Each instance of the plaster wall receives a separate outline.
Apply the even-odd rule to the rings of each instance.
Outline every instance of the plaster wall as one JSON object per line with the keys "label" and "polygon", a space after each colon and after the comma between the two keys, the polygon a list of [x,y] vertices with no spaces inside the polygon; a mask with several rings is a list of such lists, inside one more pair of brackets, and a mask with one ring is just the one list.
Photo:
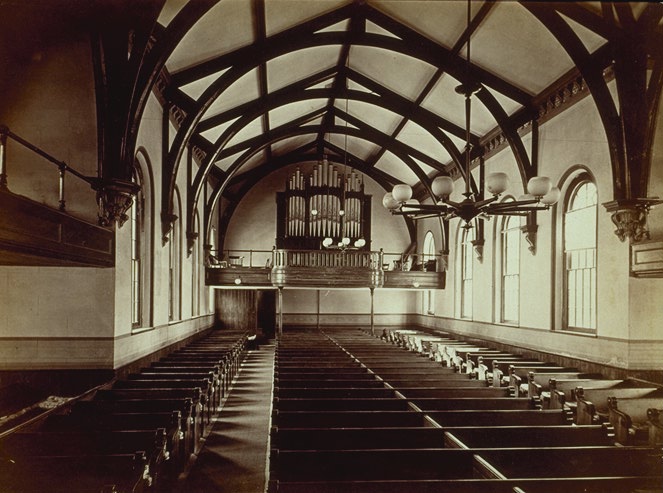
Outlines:
{"label": "plaster wall", "polygon": [[[32,56],[10,64],[5,73],[6,79],[0,107],[0,123],[8,126],[11,131],[52,156],[87,176],[97,176],[97,152],[96,111],[94,100],[94,83],[91,53],[88,40],[83,33],[62,33],[62,42],[52,45],[36,46]],[[8,190],[52,207],[59,207],[59,171],[57,166],[12,140],[8,138],[7,153]],[[65,180],[65,196],[67,212],[73,216],[96,223],[97,214],[95,193],[89,184],[67,172]]]}
{"label": "plaster wall", "polygon": [[[459,320],[458,277],[458,220],[452,220],[450,230],[450,263],[445,291],[436,293],[435,318],[424,316],[420,295],[417,306],[422,324],[441,329],[452,329],[463,335],[485,338],[534,349],[545,347],[547,351],[622,368],[635,369],[659,369],[663,350],[663,336],[659,329],[663,321],[663,312],[658,301],[663,294],[663,284],[657,279],[635,279],[629,277],[629,244],[618,241],[610,216],[600,204],[598,210],[597,325],[596,334],[590,336],[562,330],[562,311],[563,296],[561,280],[562,245],[560,240],[563,209],[561,202],[550,211],[538,213],[536,254],[530,254],[527,242],[521,237],[520,250],[520,319],[516,326],[499,323],[499,283],[496,253],[500,219],[484,223],[486,243],[482,262],[474,259],[473,294],[473,315],[471,320]],[[605,135],[592,99],[588,96],[541,127],[539,137],[539,174],[549,176],[564,192],[572,177],[572,170],[582,167],[590,170],[598,186],[599,204],[612,200],[613,180]],[[485,172],[504,171],[509,175],[511,186],[507,193],[517,198],[523,191],[512,151],[508,148],[488,159]],[[418,240],[421,245],[428,228],[440,239],[439,228],[432,220],[419,222]],[[663,173],[654,166],[650,189],[657,190],[663,186]],[[660,228],[657,218],[650,222],[654,239]],[[654,154],[660,160],[662,140],[659,136]],[[527,149],[531,148],[531,133],[522,138]],[[458,181],[456,189],[465,185]]]}

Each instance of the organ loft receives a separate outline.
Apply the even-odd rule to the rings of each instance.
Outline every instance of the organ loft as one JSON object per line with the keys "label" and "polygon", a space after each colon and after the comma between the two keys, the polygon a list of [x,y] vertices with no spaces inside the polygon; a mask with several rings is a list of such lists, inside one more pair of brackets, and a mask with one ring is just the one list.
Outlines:
{"label": "organ loft", "polygon": [[2,0],[0,8],[0,492],[21,493],[231,492],[236,493],[603,493],[662,493],[663,397],[663,198],[663,5],[655,2],[569,2],[454,0]]}

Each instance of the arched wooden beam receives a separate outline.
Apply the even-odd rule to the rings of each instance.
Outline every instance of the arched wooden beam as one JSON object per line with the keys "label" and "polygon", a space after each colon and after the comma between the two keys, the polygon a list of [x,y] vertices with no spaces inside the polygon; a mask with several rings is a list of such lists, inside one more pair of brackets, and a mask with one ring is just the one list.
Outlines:
{"label": "arched wooden beam", "polygon": [[606,133],[613,174],[613,191],[615,198],[629,198],[631,192],[626,188],[629,180],[624,145],[620,135],[622,130],[619,116],[609,90],[603,76],[602,67],[591,62],[592,58],[582,42],[571,28],[558,13],[536,2],[521,2],[521,4],[547,28],[565,50],[574,62],[586,83],[594,100]]}
{"label": "arched wooden beam", "polygon": [[[320,125],[309,125],[305,127],[274,129],[268,134],[262,135],[257,138],[252,146],[229,167],[224,181],[219,183],[208,199],[206,209],[207,215],[211,215],[218,200],[229,183],[234,174],[254,155],[259,152],[266,146],[284,139],[300,135],[313,134],[318,132]],[[385,136],[380,137],[379,132],[375,131],[367,131],[349,127],[333,126],[331,132],[341,134],[346,133],[354,137],[361,138],[371,141],[385,139]],[[393,153],[401,158],[405,164],[409,166],[425,186],[431,197],[432,193],[427,177],[410,157],[406,155],[402,155],[397,151]],[[392,181],[397,184],[398,180],[395,179]],[[361,160],[357,159],[358,167]],[[206,221],[208,225],[210,221]]]}
{"label": "arched wooden beam", "polygon": [[[165,163],[163,177],[163,213],[167,216],[171,214],[172,188],[183,150],[191,138],[203,115],[221,93],[243,75],[268,59],[272,59],[289,52],[313,47],[342,44],[346,41],[347,33],[322,32],[314,33],[309,32],[309,36],[298,42],[301,44],[293,44],[293,40],[281,38],[277,35],[269,39],[267,44],[255,44],[232,53],[232,60],[236,57],[238,52],[242,52],[241,62],[236,60],[237,65],[232,67],[208,87],[200,97],[197,111],[190,113],[185,119],[176,135]],[[452,57],[437,44],[437,51],[420,50],[412,43],[407,43],[402,40],[372,33],[351,33],[352,43],[380,48],[401,53],[442,68],[463,82],[468,78],[466,72],[452,62],[457,62],[456,57]],[[471,76],[481,80],[481,71],[472,69]],[[279,38],[279,42],[272,42],[274,38]],[[447,55],[441,57],[440,52]]]}
{"label": "arched wooden beam", "polygon": [[[241,198],[237,201],[233,201],[229,203],[220,216],[219,223],[219,233],[221,250],[225,239],[229,223],[236,208],[244,195],[263,178],[269,174],[289,165],[307,162],[319,158],[318,154],[304,154],[297,150],[274,159],[262,166],[269,166],[269,171],[261,173],[257,172],[252,174],[242,185],[237,195]],[[349,161],[351,167],[360,171],[371,178],[386,191],[389,191],[394,183],[389,181],[385,180],[383,174],[376,168],[368,166],[355,156]],[[402,216],[405,221],[411,241],[416,241],[416,226],[413,220],[406,216]],[[344,164],[343,156],[336,154],[332,154],[327,156],[329,161],[340,164]],[[313,147],[317,152],[316,141],[312,141]],[[306,147],[312,147],[308,143]]]}
{"label": "arched wooden beam", "polygon": [[[189,198],[188,218],[191,222],[192,204],[196,204],[207,175],[222,152],[223,147],[244,127],[264,112],[278,106],[310,99],[323,99],[329,97],[331,89],[311,89],[304,91],[300,90],[289,92],[281,97],[271,99],[267,98],[263,105],[254,104],[251,111],[246,111],[244,115],[229,126],[213,145],[216,151],[208,155],[199,168],[189,191]],[[419,112],[415,112],[417,116],[411,119],[430,132],[445,147],[459,167],[461,158],[460,153],[451,140],[433,123],[426,119],[418,119]],[[403,109],[404,101],[396,102],[392,98],[386,101],[378,96],[360,91],[351,90],[342,92],[344,96],[371,104],[375,104],[397,113]],[[410,148],[398,142],[394,142],[387,148],[399,147],[409,154],[440,171],[445,171],[438,161],[421,154],[415,149]],[[347,119],[351,117],[339,111],[338,113],[341,118]],[[226,152],[231,155],[238,151],[234,149]],[[317,113],[313,113],[307,119],[315,117]],[[335,111],[329,112],[324,109],[320,109],[334,115]],[[352,121],[355,126],[361,125],[357,122]]]}

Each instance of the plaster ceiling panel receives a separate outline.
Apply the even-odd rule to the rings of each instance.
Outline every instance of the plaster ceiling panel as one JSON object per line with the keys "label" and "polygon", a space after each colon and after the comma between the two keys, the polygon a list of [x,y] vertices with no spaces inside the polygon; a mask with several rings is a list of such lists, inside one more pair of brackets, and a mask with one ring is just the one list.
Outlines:
{"label": "plaster ceiling panel", "polygon": [[180,90],[186,94],[193,99],[197,100],[210,85],[227,71],[227,69],[221,71],[202,78],[197,80],[193,82],[180,87]]}
{"label": "plaster ceiling panel", "polygon": [[351,2],[348,0],[269,0],[265,2],[266,31],[267,37],[285,30],[305,21],[309,20],[336,9]]}
{"label": "plaster ceiling panel", "polygon": [[222,113],[237,106],[250,101],[258,99],[260,94],[257,74],[257,70],[255,69],[246,73],[226,89],[211,105],[204,114],[204,118],[208,118]]}
{"label": "plaster ceiling panel", "polygon": [[[465,128],[465,101],[464,96],[456,93],[455,88],[459,85],[458,81],[446,73],[440,78],[431,91],[422,103],[423,107],[435,113],[444,119],[462,128]],[[489,111],[486,109],[475,95],[472,99],[471,126],[472,133],[482,135],[496,126],[496,122]]]}
{"label": "plaster ceiling panel", "polygon": [[[402,116],[378,106],[360,101],[352,100],[347,103],[347,111],[351,116],[356,118],[387,135],[391,135],[401,120]],[[346,111],[346,100],[342,99],[336,99],[335,106],[342,111]]]}
{"label": "plaster ceiling panel", "polygon": [[421,126],[409,120],[397,136],[397,140],[412,148],[424,153],[434,159],[443,163],[445,162],[440,160],[440,156],[449,156],[442,145],[437,139]]}
{"label": "plaster ceiling panel", "polygon": [[567,17],[561,14],[562,17],[578,36],[589,52],[592,53],[607,42],[606,39],[587,28]]}
{"label": "plaster ceiling panel", "polygon": [[273,155],[278,156],[284,155],[310,143],[315,139],[315,135],[306,134],[304,135],[298,135],[274,142],[271,146],[272,151]]}
{"label": "plaster ceiling panel", "polygon": [[315,126],[319,126],[321,125],[323,121],[323,117],[322,116],[319,118],[314,119],[316,120],[311,120],[311,121],[304,124],[303,127]]}
{"label": "plaster ceiling panel", "polygon": [[243,152],[239,152],[214,162],[217,167],[225,172],[229,170],[227,169],[241,156]]}
{"label": "plaster ceiling panel", "polygon": [[[500,105],[508,115],[511,115],[517,111],[523,108],[523,105],[511,99],[497,91],[487,86],[485,86],[488,91],[495,97]],[[489,120],[494,121],[491,116]],[[483,117],[488,119],[487,115]],[[481,103],[477,104],[482,107]]]}
{"label": "plaster ceiling panel", "polygon": [[347,19],[342,21],[322,29],[316,31],[316,33],[327,32],[347,32],[349,27],[350,21],[351,20]]}
{"label": "plaster ceiling panel", "polygon": [[214,143],[229,126],[241,117],[236,118],[228,121],[222,124],[208,130],[200,134],[204,137],[209,141]]}
{"label": "plaster ceiling panel", "polygon": [[[442,1],[419,0],[403,1],[380,0],[382,1],[370,1],[372,5],[390,16],[395,18],[410,28],[422,34],[448,48],[452,47],[464,30],[466,23],[466,13],[467,3],[463,1],[456,1],[452,0]],[[472,15],[477,12],[484,2],[472,0]]]}
{"label": "plaster ceiling panel", "polygon": [[420,181],[416,174],[404,162],[391,152],[386,151],[374,167],[392,176],[401,183],[405,183],[411,186],[415,186]]}
{"label": "plaster ceiling panel", "polygon": [[416,99],[437,69],[433,66],[409,56],[383,49],[365,46],[359,46],[353,45],[350,51],[350,67],[356,71],[397,93],[411,100]]}
{"label": "plaster ceiling panel", "polygon": [[572,60],[550,32],[532,15],[517,2],[497,2],[472,38],[471,44],[472,48],[471,57],[472,63],[477,65],[532,94],[538,94],[575,66]]}
{"label": "plaster ceiling panel", "polygon": [[298,81],[308,76],[334,66],[338,61],[340,50],[340,46],[335,46],[325,46],[309,48],[290,52],[267,62],[267,72],[268,90],[272,92]]}
{"label": "plaster ceiling panel", "polygon": [[157,22],[163,26],[168,26],[172,20],[179,12],[188,2],[188,0],[166,0],[166,1],[160,12]]}
{"label": "plaster ceiling panel", "polygon": [[[442,174],[436,169],[415,158],[413,158],[414,160],[417,164],[427,176],[432,177]],[[444,163],[447,161],[441,161]],[[450,157],[447,158],[450,160]]]}
{"label": "plaster ceiling panel", "polygon": [[239,144],[247,140],[260,135],[263,134],[262,116],[258,116],[245,126],[238,131],[228,142],[225,147],[228,147]]}
{"label": "plaster ceiling panel", "polygon": [[230,52],[254,42],[254,30],[252,7],[253,3],[245,0],[223,0],[207,12],[181,40],[166,63],[167,69],[172,73]]}
{"label": "plaster ceiling panel", "polygon": [[265,163],[266,157],[264,150],[258,152],[249,158],[249,160],[240,167],[236,172],[234,176],[247,172]]}
{"label": "plaster ceiling panel", "polygon": [[325,107],[327,103],[327,101],[323,99],[313,99],[287,104],[269,111],[270,127],[275,128],[281,125],[287,124],[293,120]]}
{"label": "plaster ceiling panel", "polygon": [[[374,153],[378,151],[378,146],[371,142],[364,139],[352,137],[347,137],[347,150],[349,154],[353,155],[362,160],[366,160]],[[334,145],[342,150],[346,149],[346,140],[344,134],[332,134],[328,140]]]}

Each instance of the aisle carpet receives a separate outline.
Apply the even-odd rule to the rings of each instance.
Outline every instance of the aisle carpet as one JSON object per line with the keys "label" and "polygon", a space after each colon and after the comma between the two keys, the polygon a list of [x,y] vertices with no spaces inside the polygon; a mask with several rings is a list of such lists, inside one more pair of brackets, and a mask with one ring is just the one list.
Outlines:
{"label": "aisle carpet", "polygon": [[259,350],[248,351],[231,391],[209,434],[201,451],[186,480],[181,483],[179,490],[183,493],[264,493],[266,484],[266,464],[271,405],[275,346],[267,344],[260,346]]}

